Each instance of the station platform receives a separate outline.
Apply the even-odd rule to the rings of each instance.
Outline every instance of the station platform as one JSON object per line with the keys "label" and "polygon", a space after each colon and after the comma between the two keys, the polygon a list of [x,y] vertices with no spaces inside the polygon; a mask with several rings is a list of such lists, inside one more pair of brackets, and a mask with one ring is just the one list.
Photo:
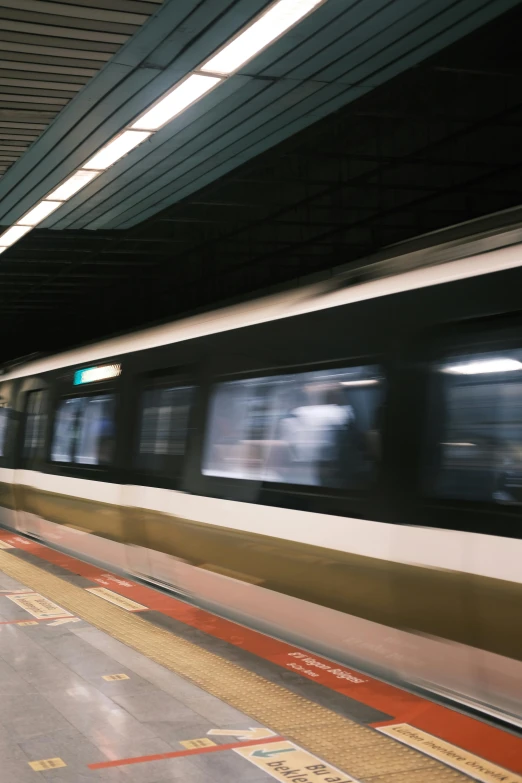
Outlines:
{"label": "station platform", "polygon": [[109,572],[12,532],[0,531],[0,781],[22,783],[43,779],[75,783],[100,780],[115,782],[204,781],[259,783],[271,779],[296,783],[438,783],[468,781],[522,783],[522,736],[501,728],[210,613],[156,589]]}

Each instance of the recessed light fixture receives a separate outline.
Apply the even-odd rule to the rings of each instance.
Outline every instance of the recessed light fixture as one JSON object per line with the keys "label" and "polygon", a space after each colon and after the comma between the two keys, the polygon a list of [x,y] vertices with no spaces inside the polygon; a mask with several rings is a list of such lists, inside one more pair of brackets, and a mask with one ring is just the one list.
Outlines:
{"label": "recessed light fixture", "polygon": [[154,132],[158,130],[220,84],[229,76],[323,4],[327,0],[276,0],[233,38],[224,45],[199,67],[195,69],[120,133],[106,144],[85,163],[0,237],[0,252],[2,252],[49,215],[64,202],[71,198],[96,177],[141,144]]}
{"label": "recessed light fixture", "polygon": [[43,200],[27,213],[24,217],[17,221],[15,225],[20,226],[28,226],[32,228],[40,223],[60,206],[62,202],[58,201]]}
{"label": "recessed light fixture", "polygon": [[92,169],[98,171],[104,170],[108,168],[148,138],[152,134],[149,132],[130,130],[126,130],[107,144],[86,163],[82,168],[85,169]]}
{"label": "recessed light fixture", "polygon": [[80,169],[73,174],[64,182],[60,186],[50,193],[46,199],[60,201],[65,201],[72,197],[97,176],[99,172],[95,170],[88,170]]}
{"label": "recessed light fixture", "polygon": [[132,129],[139,129],[156,131],[195,102],[223,80],[219,77],[197,74],[193,74],[176,87],[136,121],[131,125]]}
{"label": "recessed light fixture", "polygon": [[9,228],[5,233],[0,236],[0,247],[6,248],[12,245],[25,235],[25,234],[31,230],[31,226],[16,226],[16,225]]}
{"label": "recessed light fixture", "polygon": [[326,0],[278,0],[247,27],[202,65],[199,70],[215,74],[230,75],[280,37]]}

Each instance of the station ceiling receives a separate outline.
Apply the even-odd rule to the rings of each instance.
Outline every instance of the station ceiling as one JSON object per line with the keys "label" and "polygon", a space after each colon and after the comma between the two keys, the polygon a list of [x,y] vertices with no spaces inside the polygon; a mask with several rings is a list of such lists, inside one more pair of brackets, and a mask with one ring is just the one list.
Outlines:
{"label": "station ceiling", "polygon": [[162,0],[73,0],[69,2],[58,2],[42,0],[0,0],[0,205],[4,196],[1,178],[42,134],[57,116],[99,72],[103,67],[160,7]]}
{"label": "station ceiling", "polygon": [[[9,344],[3,344],[0,359],[35,351],[55,350],[238,297],[353,261],[394,242],[520,204],[522,102],[521,5],[517,2],[398,2],[327,0],[313,14],[205,98],[103,174],[0,257],[0,323],[9,333]],[[93,74],[81,91],[65,90],[57,118],[33,123],[31,145],[0,179],[0,222],[9,226],[178,79],[203,60],[266,5],[266,1],[157,3],[125,0],[95,0],[67,3],[13,0],[13,27],[1,37],[15,36],[8,58],[22,67],[26,88],[9,83],[13,69],[0,66],[1,91],[39,99],[30,104],[37,113],[55,93],[47,72],[37,73],[34,50],[30,67],[15,46],[45,46],[24,40],[37,36],[21,26],[33,24],[20,11],[59,5],[68,11],[61,24],[49,13],[48,24],[89,32],[78,50],[111,56],[100,72],[86,59]],[[23,106],[0,106],[0,148],[14,145],[23,128],[5,123],[23,122]],[[92,8],[121,15],[121,20],[95,24]],[[67,73],[81,67],[57,52]],[[11,1],[1,0],[0,18]],[[48,49],[59,49],[54,35]]]}

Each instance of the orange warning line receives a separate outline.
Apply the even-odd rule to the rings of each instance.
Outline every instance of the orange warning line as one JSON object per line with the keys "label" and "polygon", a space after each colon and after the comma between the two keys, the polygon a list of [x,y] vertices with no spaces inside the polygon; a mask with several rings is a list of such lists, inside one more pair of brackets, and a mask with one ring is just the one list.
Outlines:
{"label": "orange warning line", "polygon": [[264,745],[273,742],[280,742],[283,738],[279,736],[275,736],[267,738],[212,746],[210,747],[204,747],[138,757],[134,757],[105,762],[100,762],[88,765],[88,768],[94,770],[154,761],[207,753],[212,753],[230,750],[238,748],[260,745]]}

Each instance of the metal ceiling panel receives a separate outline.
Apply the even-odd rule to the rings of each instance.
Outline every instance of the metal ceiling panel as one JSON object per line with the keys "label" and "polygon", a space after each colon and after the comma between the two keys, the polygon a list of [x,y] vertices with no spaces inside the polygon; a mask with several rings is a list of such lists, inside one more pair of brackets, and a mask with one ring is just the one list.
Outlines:
{"label": "metal ceiling panel", "polygon": [[[56,120],[48,133],[43,136],[23,158],[2,184],[0,206],[0,224],[8,224],[15,220],[61,181],[71,171],[82,163],[148,105],[202,60],[203,52],[196,47],[198,31],[204,19],[209,25],[224,6],[223,1],[203,0],[184,0],[183,4],[167,1],[159,14],[140,30],[111,62],[82,91],[75,102],[69,104]],[[227,2],[226,6],[241,10],[241,16],[221,14],[228,22],[225,38],[231,35],[266,4],[266,0],[242,0],[238,3]],[[155,49],[172,38],[171,27],[178,31],[176,47],[171,46],[171,65],[162,71],[154,65]],[[207,9],[202,18],[201,5]]]}
{"label": "metal ceiling panel", "polygon": [[[165,208],[325,115],[340,108],[518,3],[518,0],[424,0],[330,0],[229,79],[90,184],[44,222],[46,228],[127,228]],[[96,76],[71,100],[85,75],[76,72],[69,82],[46,76],[45,81],[54,85],[44,94],[32,72],[25,87],[2,83],[3,68],[0,64],[0,92],[8,103],[12,97],[32,110],[36,106],[49,115],[63,105],[63,110],[47,131],[0,182],[0,223],[9,224],[19,217],[178,80],[204,60],[267,5],[267,0],[166,0],[156,15],[137,31]],[[113,39],[132,26],[128,16],[119,33],[104,27],[105,33],[81,26],[75,16],[74,41],[88,54],[85,34],[102,36],[91,43],[103,48],[117,45]],[[0,149],[0,172],[19,152]],[[122,10],[101,0],[91,0],[116,13]],[[37,0],[24,0],[32,14]],[[37,7],[57,4],[38,2]]]}
{"label": "metal ceiling panel", "polygon": [[[141,161],[140,191],[136,194],[137,165],[130,168],[129,175],[134,175],[127,200],[119,188],[110,199],[105,199],[96,211],[100,218],[94,222],[94,210],[78,221],[74,220],[69,225],[77,227],[77,222],[84,227],[96,228],[111,224],[114,217],[119,223],[123,220],[129,220],[134,223],[133,216],[155,210],[155,203],[172,193],[173,184],[177,190],[189,184],[197,189],[198,176],[203,173],[211,175],[207,182],[212,180],[218,166],[224,173],[223,163],[233,161],[238,165],[249,159],[251,155],[247,148],[259,140],[263,143],[273,122],[279,129],[281,115],[292,113],[302,116],[302,104],[309,100],[306,114],[310,117],[313,97],[322,102],[328,97],[345,90],[343,85],[322,85],[310,82],[291,87],[287,82],[279,82],[270,85],[252,99],[240,103],[235,112],[230,105],[231,100],[221,105],[222,120],[209,127],[207,115],[203,114],[200,125],[204,125],[204,130],[196,135],[197,123],[190,124],[183,134],[178,132],[170,144],[166,143],[157,148],[155,159],[147,166],[150,156]],[[250,81],[245,87],[250,93]],[[113,184],[117,189],[119,184],[117,179]],[[126,205],[128,212],[122,212]]]}
{"label": "metal ceiling panel", "polygon": [[[366,1],[363,11],[359,5],[353,5],[340,16],[336,14],[341,4],[332,1],[323,7],[330,10],[325,28],[334,28],[338,38],[341,27],[346,31],[344,37],[350,39],[357,20],[372,18],[373,30],[381,30],[373,42],[369,41],[350,54],[318,73],[309,72],[306,79],[293,78],[295,70],[279,74],[278,78],[268,82],[266,90],[253,92],[258,83],[255,73],[234,104],[229,100],[216,102],[225,86],[220,87],[197,106],[155,135],[148,145],[139,149],[111,169],[110,178],[99,178],[86,190],[48,220],[45,225],[61,228],[128,228],[193,192],[274,144],[361,95],[412,64],[419,62],[428,55],[514,3],[509,0],[501,7],[502,3],[471,0],[441,3],[427,2],[420,9],[414,1],[400,3],[401,18],[391,34],[388,15],[380,19],[381,2],[376,3],[373,16]],[[282,40],[261,56],[280,62],[282,49],[291,47],[291,42]],[[300,46],[302,60],[314,52],[312,36],[307,47]],[[318,10],[315,22],[319,29],[323,20]],[[383,10],[389,15],[390,9],[388,4]],[[406,20],[411,34],[406,34]],[[263,68],[262,77],[270,69]],[[337,49],[331,56],[336,59]],[[189,120],[194,122],[186,129]]]}
{"label": "metal ceiling panel", "polygon": [[0,167],[0,195],[3,195],[3,175],[28,149],[39,134],[27,133],[28,129],[43,132],[56,116],[97,73],[103,66],[140,28],[160,6],[162,0],[139,2],[135,0],[117,0],[108,4],[103,0],[74,0],[65,3],[52,0],[2,0],[0,9],[0,128],[11,129],[17,144],[9,161],[4,158]]}
{"label": "metal ceiling panel", "polygon": [[[2,256],[0,264],[0,322],[9,339],[4,342],[4,358],[37,350],[54,351],[117,331],[129,331],[159,319],[169,320],[195,308],[214,309],[223,298],[249,298],[266,287],[293,284],[308,274],[326,275],[340,263],[359,266],[361,258],[387,245],[491,212],[509,209],[520,202],[522,98],[519,90],[522,62],[518,32],[522,23],[522,3],[513,11],[335,113],[184,200],[128,231],[57,231],[38,228]],[[226,100],[240,108],[247,82]],[[198,182],[213,178],[223,162],[213,170],[203,168]],[[195,118],[181,132],[188,144]],[[270,139],[285,131],[275,120]],[[503,214],[496,226],[508,225],[510,214]],[[255,86],[260,81],[250,78],[248,85]],[[147,157],[138,163],[143,171]],[[307,120],[301,116],[293,124]]]}

